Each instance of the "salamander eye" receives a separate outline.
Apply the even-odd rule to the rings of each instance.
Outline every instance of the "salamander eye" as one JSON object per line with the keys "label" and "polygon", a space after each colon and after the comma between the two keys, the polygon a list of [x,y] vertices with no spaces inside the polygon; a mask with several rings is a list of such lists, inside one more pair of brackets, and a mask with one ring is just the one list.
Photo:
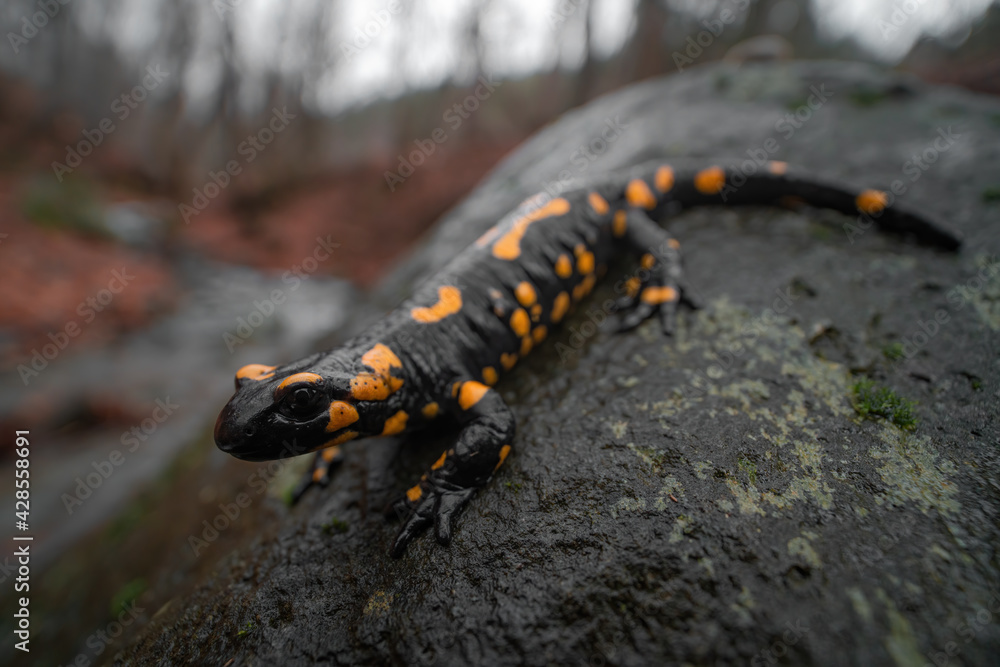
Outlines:
{"label": "salamander eye", "polygon": [[321,401],[322,393],[314,387],[304,386],[295,389],[287,393],[282,403],[282,411],[290,416],[299,418],[312,416],[316,413]]}

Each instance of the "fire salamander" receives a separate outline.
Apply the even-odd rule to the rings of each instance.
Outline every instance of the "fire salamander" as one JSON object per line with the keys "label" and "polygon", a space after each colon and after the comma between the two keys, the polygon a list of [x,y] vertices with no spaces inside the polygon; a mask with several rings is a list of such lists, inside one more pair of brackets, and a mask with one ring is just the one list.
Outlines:
{"label": "fire salamander", "polygon": [[655,314],[669,335],[679,303],[697,307],[683,281],[678,241],[652,221],[689,206],[804,203],[857,216],[857,228],[875,224],[886,230],[912,235],[919,241],[952,250],[960,245],[959,237],[943,225],[891,202],[889,193],[871,189],[860,191],[812,178],[779,162],[769,162],[750,176],[734,166],[712,165],[697,170],[658,162],[619,172],[591,187],[576,186],[534,196],[506,216],[370,330],[335,349],[279,366],[251,364],[236,371],[236,392],[218,417],[214,437],[220,449],[243,460],[261,461],[318,451],[313,467],[294,494],[296,500],[311,485],[327,485],[332,467],[341,460],[340,446],[354,439],[405,434],[449,419],[461,426],[455,442],[386,512],[404,519],[390,553],[397,558],[420,532],[433,525],[438,543],[449,544],[457,514],[508,458],[515,440],[515,419],[494,385],[537,346],[593,288],[616,252],[634,253],[644,270],[621,286],[619,329],[628,330]]}

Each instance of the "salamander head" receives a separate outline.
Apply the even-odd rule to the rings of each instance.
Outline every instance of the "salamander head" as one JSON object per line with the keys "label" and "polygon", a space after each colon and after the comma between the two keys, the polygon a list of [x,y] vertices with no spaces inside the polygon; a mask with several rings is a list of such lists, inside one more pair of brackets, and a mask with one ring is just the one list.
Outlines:
{"label": "salamander head", "polygon": [[350,396],[350,374],[330,370],[327,362],[322,370],[307,363],[297,362],[294,366],[276,367],[254,364],[240,368],[235,377],[236,392],[219,415],[214,432],[216,444],[221,450],[241,459],[253,461],[269,460],[294,456],[344,442],[359,436],[358,432],[350,428],[359,418],[357,408]]}

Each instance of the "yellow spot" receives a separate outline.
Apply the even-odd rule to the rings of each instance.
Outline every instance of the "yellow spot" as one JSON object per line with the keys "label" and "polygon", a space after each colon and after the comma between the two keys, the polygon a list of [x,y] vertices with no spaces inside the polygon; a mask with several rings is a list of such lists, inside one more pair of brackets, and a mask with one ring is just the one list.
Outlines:
{"label": "yellow spot", "polygon": [[583,295],[588,295],[596,284],[596,276],[592,274],[588,274],[584,279],[580,286],[582,289]]}
{"label": "yellow spot", "polygon": [[495,467],[495,471],[502,465],[509,454],[511,447],[510,445],[503,445],[499,453],[499,458],[498,462]]}
{"label": "yellow spot", "polygon": [[354,431],[345,431],[344,433],[324,443],[323,447],[335,447],[346,442],[354,439],[358,437],[359,433]]}
{"label": "yellow spot", "polygon": [[573,271],[572,264],[569,258],[566,254],[561,254],[556,261],[555,268],[556,274],[561,278],[569,278],[572,274]]}
{"label": "yellow spot", "polygon": [[460,382],[457,382],[453,384],[451,393],[453,398],[457,397],[461,384]]}
{"label": "yellow spot", "polygon": [[392,350],[382,343],[378,343],[362,356],[362,363],[373,369],[374,373],[359,373],[356,377],[351,379],[351,394],[354,399],[372,401],[383,400],[396,391],[403,385],[403,378],[391,377],[391,368],[402,368],[402,363]]}
{"label": "yellow spot", "polygon": [[675,178],[673,169],[668,166],[662,166],[657,169],[654,178],[654,186],[661,192],[667,192],[673,187]]}
{"label": "yellow spot", "polygon": [[236,379],[241,380],[248,379],[258,381],[264,380],[274,376],[275,366],[268,366],[260,364],[250,364],[242,367],[236,373]]}
{"label": "yellow spot", "polygon": [[694,180],[696,189],[703,194],[709,195],[716,194],[722,190],[725,184],[725,171],[720,167],[715,166],[705,169],[697,173]]}
{"label": "yellow spot", "polygon": [[355,407],[348,403],[341,401],[334,401],[330,403],[329,414],[329,422],[326,428],[327,433],[337,431],[355,422],[359,419],[359,415]]}
{"label": "yellow spot", "polygon": [[788,166],[786,162],[778,161],[773,161],[769,163],[768,168],[770,172],[775,175],[782,175],[786,173]]}
{"label": "yellow spot", "polygon": [[678,296],[677,291],[671,287],[648,287],[642,291],[641,300],[645,303],[655,305],[676,300]]}
{"label": "yellow spot", "polygon": [[640,179],[634,179],[628,183],[626,190],[626,199],[630,205],[647,209],[651,209],[655,208],[657,201],[646,182]]}
{"label": "yellow spot", "polygon": [[583,282],[574,286],[572,293],[573,301],[579,301],[585,296]]}
{"label": "yellow spot", "polygon": [[405,429],[408,418],[408,414],[404,411],[400,410],[391,417],[386,420],[383,430],[381,434],[385,436],[389,435],[393,435],[401,432]]}
{"label": "yellow spot", "polygon": [[437,322],[452,314],[458,313],[462,306],[461,291],[455,286],[440,286],[438,290],[438,302],[429,307],[416,307],[411,310],[411,315],[415,321],[427,323]]}
{"label": "yellow spot", "polygon": [[539,344],[544,341],[547,335],[547,326],[542,325],[535,328],[532,332],[532,337],[535,344]]}
{"label": "yellow spot", "polygon": [[325,473],[325,470],[321,468],[318,468],[313,471],[312,476],[312,481],[318,483],[323,477]]}
{"label": "yellow spot", "polygon": [[880,212],[886,208],[888,201],[886,193],[878,190],[866,190],[856,197],[857,208],[863,213],[872,214]]}
{"label": "yellow spot", "polygon": [[302,373],[297,373],[287,377],[279,384],[275,391],[275,396],[284,391],[288,387],[293,384],[304,382],[307,383],[316,383],[322,381],[322,376],[309,372],[304,372]]}
{"label": "yellow spot", "polygon": [[469,381],[461,384],[458,400],[460,406],[463,410],[467,410],[477,404],[490,389],[487,386],[475,381]]}
{"label": "yellow spot", "polygon": [[406,495],[408,499],[412,502],[417,502],[422,496],[422,490],[419,484],[412,487],[406,491]]}
{"label": "yellow spot", "polygon": [[523,357],[527,356],[531,351],[533,347],[533,343],[532,339],[528,336],[524,336],[521,340],[520,352],[520,356]]}
{"label": "yellow spot", "polygon": [[341,451],[339,446],[335,445],[322,450],[321,455],[322,459],[327,463],[329,463],[339,456]]}
{"label": "yellow spot", "polygon": [[437,470],[441,468],[444,464],[447,457],[447,452],[443,452],[437,461],[431,466],[431,470]]}
{"label": "yellow spot", "polygon": [[500,363],[505,370],[509,370],[515,366],[518,360],[518,354],[501,353]]}
{"label": "yellow spot", "polygon": [[588,197],[589,202],[591,206],[598,214],[603,215],[609,211],[609,205],[607,201],[596,192],[591,192]]}
{"label": "yellow spot", "polygon": [[612,230],[615,237],[619,238],[625,235],[627,228],[627,215],[625,211],[620,210],[615,213],[613,221]]}
{"label": "yellow spot", "polygon": [[634,298],[639,292],[641,285],[641,280],[637,277],[633,276],[626,281],[625,285],[627,292],[627,296]]}
{"label": "yellow spot", "polygon": [[421,411],[423,416],[428,419],[432,419],[436,417],[439,411],[439,406],[437,402],[431,402],[424,406]]}
{"label": "yellow spot", "polygon": [[520,243],[530,225],[534,222],[547,218],[564,214],[570,210],[570,203],[564,198],[556,198],[532,212],[516,220],[510,229],[494,243],[492,252],[495,257],[506,260],[513,260],[520,256]]}
{"label": "yellow spot", "polygon": [[487,385],[492,386],[496,384],[498,380],[498,376],[497,372],[495,368],[491,366],[483,368],[482,375],[484,381]]}
{"label": "yellow spot", "polygon": [[350,383],[351,389],[351,395],[355,400],[374,401],[378,401],[385,400],[391,393],[389,387],[383,379],[368,373],[362,373],[351,379]]}
{"label": "yellow spot", "polygon": [[541,304],[537,303],[531,307],[531,318],[533,322],[538,322],[541,316],[543,310]]}
{"label": "yellow spot", "polygon": [[648,270],[653,268],[655,264],[655,259],[652,254],[647,253],[642,256],[640,262],[641,267]]}
{"label": "yellow spot", "polygon": [[551,319],[553,323],[558,323],[565,315],[570,305],[570,299],[568,294],[564,291],[556,297],[552,308]]}
{"label": "yellow spot", "polygon": [[578,244],[575,249],[575,253],[577,258],[577,271],[581,274],[589,274],[594,270],[595,260],[593,253],[587,250],[585,244]]}
{"label": "yellow spot", "polygon": [[527,334],[530,326],[530,320],[527,312],[523,309],[519,308],[512,314],[510,321],[510,325],[515,334],[519,336],[523,336]]}
{"label": "yellow spot", "polygon": [[535,303],[537,296],[534,288],[530,283],[523,281],[515,288],[515,296],[520,304],[526,307],[530,306]]}
{"label": "yellow spot", "polygon": [[673,238],[668,239],[668,246],[672,249],[677,251],[680,247],[680,242]]}

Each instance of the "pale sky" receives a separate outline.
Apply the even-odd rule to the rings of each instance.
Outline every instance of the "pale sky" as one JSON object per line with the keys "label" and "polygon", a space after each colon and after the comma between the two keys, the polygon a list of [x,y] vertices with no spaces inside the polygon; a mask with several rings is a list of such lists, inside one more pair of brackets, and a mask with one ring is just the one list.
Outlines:
{"label": "pale sky", "polygon": [[[474,54],[462,52],[463,42],[459,35],[472,10],[482,4],[474,0],[414,0],[406,2],[406,14],[389,14],[390,0],[342,0],[323,24],[313,25],[310,11],[296,11],[313,6],[316,0],[215,0],[199,4],[200,14],[194,18],[203,50],[194,57],[199,64],[185,74],[185,86],[193,107],[217,86],[222,71],[220,54],[212,48],[223,24],[214,6],[224,5],[234,27],[236,56],[247,74],[275,69],[292,74],[308,67],[323,73],[315,89],[305,91],[305,103],[330,114],[384,97],[393,97],[412,87],[433,87],[446,80],[470,81],[475,71]],[[811,0],[825,37],[835,40],[850,37],[887,64],[898,61],[922,35],[956,36],[959,43],[970,22],[995,0]],[[561,66],[572,67],[581,64],[584,52],[580,17],[569,17],[560,38],[558,6],[574,8],[572,0],[493,0],[481,26],[482,68],[499,78],[514,77]],[[93,9],[80,12],[86,29],[110,34],[124,53],[138,54],[154,40],[157,12],[166,0],[124,0],[110,24]],[[608,56],[619,50],[635,30],[632,14],[637,0],[592,0],[600,18],[595,22],[592,42],[599,55]],[[325,30],[332,47],[332,63],[311,63],[302,43],[280,35],[300,35],[312,30]],[[675,9],[713,18],[718,14],[721,0],[667,0]],[[250,86],[242,90],[250,107],[265,93]],[[913,5],[911,14],[900,8]]]}

